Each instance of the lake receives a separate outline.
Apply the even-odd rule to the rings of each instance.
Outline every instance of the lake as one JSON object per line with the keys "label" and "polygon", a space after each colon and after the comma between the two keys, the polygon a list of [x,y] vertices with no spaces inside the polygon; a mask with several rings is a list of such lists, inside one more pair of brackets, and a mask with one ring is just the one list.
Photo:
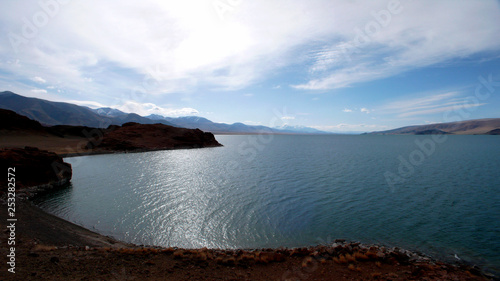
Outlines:
{"label": "lake", "polygon": [[137,244],[191,248],[244,248],[295,247],[328,243],[338,238],[416,250],[435,257],[451,260],[458,258],[500,272],[500,138],[496,136],[389,136],[367,135],[271,135],[233,136],[217,135],[224,147],[75,157],[64,159],[73,165],[72,185],[65,189],[36,198],[35,203],[48,212],[105,235]]}

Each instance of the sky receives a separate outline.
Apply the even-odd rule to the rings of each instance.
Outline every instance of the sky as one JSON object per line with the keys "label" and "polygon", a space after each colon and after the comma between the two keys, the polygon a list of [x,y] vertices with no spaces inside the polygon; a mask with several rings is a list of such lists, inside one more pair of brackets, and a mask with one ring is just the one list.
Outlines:
{"label": "sky", "polygon": [[91,107],[111,107],[145,116],[155,114],[174,117],[197,115],[216,122],[271,126],[306,126],[333,132],[363,132],[384,130],[411,125],[500,117],[500,0],[440,0],[376,0],[370,1],[348,0],[206,0],[172,1],[19,0],[0,2],[0,91],[8,90],[26,96],[56,101],[63,101]]}

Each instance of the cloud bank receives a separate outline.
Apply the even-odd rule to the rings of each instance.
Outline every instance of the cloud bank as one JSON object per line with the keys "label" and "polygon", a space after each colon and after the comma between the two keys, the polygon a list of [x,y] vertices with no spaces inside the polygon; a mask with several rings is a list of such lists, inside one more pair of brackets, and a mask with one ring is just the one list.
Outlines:
{"label": "cloud bank", "polygon": [[321,0],[229,1],[231,8],[221,11],[215,8],[212,1],[169,1],[149,0],[99,1],[25,0],[2,2],[0,12],[0,24],[4,35],[0,39],[0,71],[7,73],[5,79],[24,79],[44,85],[92,95],[113,95],[138,89],[151,95],[189,92],[198,90],[213,91],[236,90],[264,81],[278,71],[287,67],[300,65],[304,73],[297,73],[300,81],[290,86],[300,90],[325,90],[349,87],[355,84],[385,78],[419,68],[500,49],[500,10],[498,1],[429,1],[382,0],[365,2]]}

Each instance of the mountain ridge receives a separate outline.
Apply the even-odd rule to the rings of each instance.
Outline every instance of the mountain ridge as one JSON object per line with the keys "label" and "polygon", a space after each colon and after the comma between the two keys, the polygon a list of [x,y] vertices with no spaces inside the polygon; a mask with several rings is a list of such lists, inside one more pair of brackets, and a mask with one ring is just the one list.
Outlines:
{"label": "mountain ridge", "polygon": [[36,98],[27,97],[8,91],[0,92],[0,108],[10,110],[37,121],[46,126],[64,125],[96,127],[97,128],[105,128],[111,125],[122,125],[126,123],[133,122],[141,124],[153,124],[160,123],[166,125],[191,129],[198,129],[218,134],[257,134],[261,133],[280,134],[308,134],[312,133],[319,134],[329,134],[328,132],[314,131],[315,129],[305,127],[301,130],[295,129],[295,130],[271,128],[264,126],[253,126],[240,123],[227,124],[214,122],[203,117],[195,116],[189,116],[173,118],[154,114],[144,117],[134,113],[126,113],[114,108],[107,107],[94,109],[69,103],[59,102],[54,102]]}
{"label": "mountain ridge", "polygon": [[[272,128],[260,125],[247,125],[239,122],[231,124],[217,123],[201,116],[166,117],[156,114],[143,117],[135,113],[126,113],[114,108],[107,107],[94,109],[69,103],[59,102],[54,102],[36,98],[25,97],[9,91],[0,92],[0,109],[11,110],[47,126],[64,125],[93,127],[98,128],[105,128],[111,125],[121,125],[131,122],[142,124],[153,124],[160,123],[166,125],[191,129],[198,129],[218,134],[337,134],[332,132],[325,132],[309,127],[284,125],[279,127]],[[500,128],[500,118],[487,118],[454,122],[407,126],[390,130],[365,133],[366,134],[393,135],[417,135],[440,134],[484,134],[497,135]]]}
{"label": "mountain ridge", "polygon": [[99,128],[105,128],[111,125],[122,125],[129,122],[135,122],[145,124],[161,123],[167,125],[173,125],[165,120],[157,122],[133,113],[114,114],[114,116],[102,115],[87,107],[64,102],[55,102],[37,98],[27,97],[8,91],[0,92],[0,108],[10,110],[37,121],[46,126],[64,125],[81,126],[85,126]]}

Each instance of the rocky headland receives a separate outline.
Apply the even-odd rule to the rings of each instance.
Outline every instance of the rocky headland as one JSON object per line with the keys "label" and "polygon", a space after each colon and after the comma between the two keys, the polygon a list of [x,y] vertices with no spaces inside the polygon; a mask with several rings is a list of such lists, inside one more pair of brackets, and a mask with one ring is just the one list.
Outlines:
{"label": "rocky headland", "polygon": [[160,124],[140,124],[131,122],[126,123],[121,126],[110,126],[100,134],[95,130],[93,138],[88,141],[87,148],[95,152],[128,152],[169,149],[194,148],[214,147],[221,146],[217,141],[212,133],[202,131],[198,129],[189,129],[173,127],[168,125]]}
{"label": "rocky headland", "polygon": [[[14,169],[11,173],[15,175],[15,189],[24,193],[33,193],[42,192],[67,185],[70,181],[72,177],[72,172],[71,165],[63,161],[63,159],[55,153],[32,147],[26,147],[23,149],[18,148],[6,149],[0,149],[0,169],[7,172],[10,168]],[[0,194],[6,192],[7,188],[2,188]]]}
{"label": "rocky headland", "polygon": [[38,122],[9,110],[0,109],[0,148],[23,148],[27,146],[33,147],[54,152],[62,156],[74,156],[94,154],[128,152],[135,152],[170,149],[201,148],[222,146],[217,141],[212,133],[194,129],[179,128],[163,124],[142,124],[130,122],[121,126],[113,125],[103,128],[96,128],[84,126],[71,126],[67,125],[43,126]]}

